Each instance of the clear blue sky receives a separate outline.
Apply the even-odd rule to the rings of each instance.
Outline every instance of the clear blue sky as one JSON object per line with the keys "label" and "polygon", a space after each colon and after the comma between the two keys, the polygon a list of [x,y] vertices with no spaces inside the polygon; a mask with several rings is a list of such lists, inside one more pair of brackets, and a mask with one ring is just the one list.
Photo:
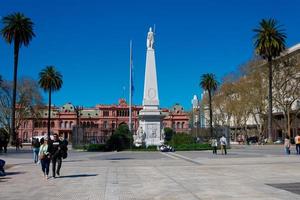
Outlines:
{"label": "clear blue sky", "polygon": [[[85,0],[53,0],[49,1],[31,0],[0,0],[0,16],[4,16],[13,12],[19,11],[34,20],[36,37],[28,48],[21,47],[19,62],[19,77],[27,76],[37,79],[40,71],[47,65],[53,65],[63,74],[64,82],[62,89],[53,95],[53,104],[60,105],[70,101],[75,105],[93,106],[97,104],[109,104],[116,103],[120,97],[124,96],[123,86],[126,86],[126,98],[128,98],[129,56],[129,40],[133,39],[135,85],[134,104],[142,104],[146,50],[146,35],[150,26],[156,23],[156,34],[155,41],[159,94],[161,107],[170,107],[177,102],[183,105],[186,110],[191,108],[191,100],[194,94],[200,94],[199,82],[201,74],[214,72],[219,80],[226,74],[235,70],[253,56],[253,30],[262,18],[272,17],[277,19],[284,27],[288,36],[286,45],[291,46],[300,42],[299,26],[300,22],[300,1],[294,0],[226,0],[154,0],[150,1],[136,0],[111,0],[107,1]],[[13,66],[13,48],[0,39],[0,74],[7,80],[12,80]]]}

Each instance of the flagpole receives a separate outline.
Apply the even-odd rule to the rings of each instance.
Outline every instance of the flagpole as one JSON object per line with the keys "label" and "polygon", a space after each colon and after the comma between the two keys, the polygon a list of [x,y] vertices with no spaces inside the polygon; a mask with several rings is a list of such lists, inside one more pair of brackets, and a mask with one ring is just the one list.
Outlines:
{"label": "flagpole", "polygon": [[[130,64],[129,68],[130,66],[129,81],[129,130],[132,135],[132,42],[130,39]],[[130,142],[130,148],[131,146],[131,140]]]}

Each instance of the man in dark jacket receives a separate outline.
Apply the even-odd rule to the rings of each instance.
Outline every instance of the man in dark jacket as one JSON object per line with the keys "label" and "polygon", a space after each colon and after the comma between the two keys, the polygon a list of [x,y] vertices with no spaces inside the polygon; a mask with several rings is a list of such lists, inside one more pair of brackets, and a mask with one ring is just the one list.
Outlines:
{"label": "man in dark jacket", "polygon": [[[62,163],[62,158],[61,149],[63,149],[63,144],[61,140],[60,142],[58,135],[56,134],[54,134],[54,140],[50,142],[49,147],[49,151],[51,156],[52,164],[52,172],[53,178],[55,178],[57,174],[58,178],[60,175],[60,171]],[[56,167],[56,162],[57,164],[57,170]]]}

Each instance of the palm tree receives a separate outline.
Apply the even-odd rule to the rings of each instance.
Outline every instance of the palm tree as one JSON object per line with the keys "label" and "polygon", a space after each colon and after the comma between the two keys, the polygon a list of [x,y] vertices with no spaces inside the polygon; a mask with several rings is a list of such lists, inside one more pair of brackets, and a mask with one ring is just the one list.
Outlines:
{"label": "palm tree", "polygon": [[206,74],[203,74],[200,81],[200,87],[204,90],[208,92],[209,109],[210,123],[210,132],[211,138],[213,135],[212,118],[212,94],[217,88],[218,83],[216,79],[214,74],[210,73]]}
{"label": "palm tree", "polygon": [[62,79],[62,75],[57,71],[56,70],[54,66],[46,66],[46,68],[42,70],[39,74],[39,84],[42,89],[46,92],[49,92],[48,112],[48,125],[47,123],[48,131],[48,138],[50,138],[50,130],[51,104],[51,95],[52,91],[57,91],[61,88],[63,83]]}
{"label": "palm tree", "polygon": [[17,80],[18,58],[19,54],[19,50],[22,45],[27,46],[28,46],[33,37],[35,37],[33,30],[34,23],[32,22],[30,18],[26,17],[24,14],[20,13],[14,13],[9,15],[2,18],[2,22],[4,25],[3,30],[2,28],[1,33],[3,37],[9,44],[14,43],[14,64],[13,87],[13,97],[11,110],[12,114],[11,126],[12,130],[11,135],[11,140],[15,142],[16,141],[15,122],[15,114],[16,96]]}
{"label": "palm tree", "polygon": [[272,72],[272,60],[279,56],[286,48],[285,44],[286,34],[279,28],[281,27],[275,19],[261,19],[263,20],[259,23],[259,27],[253,30],[256,33],[255,38],[255,44],[254,44],[256,52],[259,55],[264,59],[266,59],[268,63],[268,72],[269,70],[268,77],[269,80],[268,89],[269,96],[268,101],[268,141],[271,142],[273,141],[272,132],[272,81],[273,77]]}

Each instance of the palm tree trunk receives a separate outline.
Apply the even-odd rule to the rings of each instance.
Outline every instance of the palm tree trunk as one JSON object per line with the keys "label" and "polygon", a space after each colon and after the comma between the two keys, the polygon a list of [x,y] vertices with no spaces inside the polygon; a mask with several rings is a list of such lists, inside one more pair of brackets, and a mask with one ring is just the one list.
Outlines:
{"label": "palm tree trunk", "polygon": [[17,79],[17,75],[18,63],[19,47],[19,43],[18,38],[17,40],[15,36],[14,45],[14,68],[13,85],[13,90],[12,105],[11,110],[12,114],[11,123],[11,141],[15,143],[17,138],[15,126],[15,120],[16,102],[16,97]]}
{"label": "palm tree trunk", "polygon": [[48,139],[50,139],[50,127],[51,117],[50,119],[51,115],[51,86],[49,89],[49,97],[48,112],[48,125],[47,123],[48,127],[47,125],[48,129]]}
{"label": "palm tree trunk", "polygon": [[209,100],[209,108],[210,122],[210,136],[212,137],[213,136],[213,132],[212,119],[212,107],[211,96],[211,92],[212,91],[208,90]]}
{"label": "palm tree trunk", "polygon": [[272,77],[273,79],[272,70],[272,58],[270,58],[272,57],[268,58],[269,76],[269,95],[268,102],[269,106],[268,113],[268,140],[271,144],[273,142],[272,127],[272,107],[273,109],[272,104]]}

